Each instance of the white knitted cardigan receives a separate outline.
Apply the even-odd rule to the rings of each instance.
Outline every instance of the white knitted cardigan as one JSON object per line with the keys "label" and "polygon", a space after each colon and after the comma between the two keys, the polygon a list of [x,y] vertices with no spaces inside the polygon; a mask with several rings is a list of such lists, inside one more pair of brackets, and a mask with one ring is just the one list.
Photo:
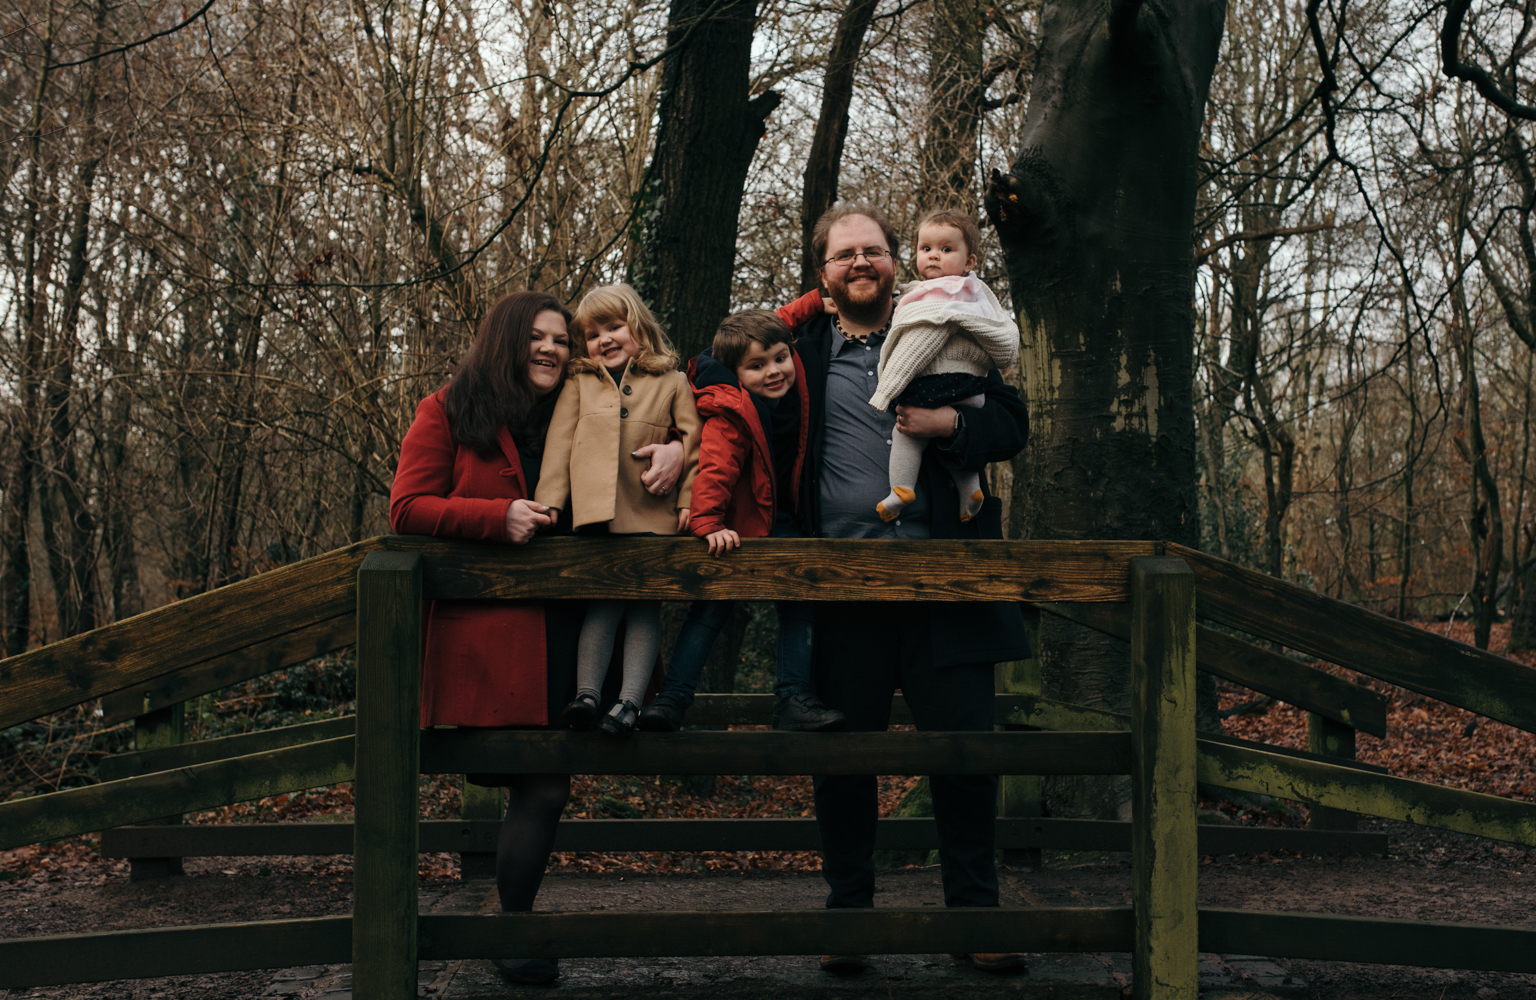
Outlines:
{"label": "white knitted cardigan", "polygon": [[965,276],[948,276],[910,284],[904,289],[893,316],[890,332],[882,347],[878,367],[878,385],[869,405],[883,413],[916,377],[959,372],[984,377],[991,368],[1005,369],[1017,362],[1020,334],[1014,319],[1005,312],[991,290],[972,273]]}

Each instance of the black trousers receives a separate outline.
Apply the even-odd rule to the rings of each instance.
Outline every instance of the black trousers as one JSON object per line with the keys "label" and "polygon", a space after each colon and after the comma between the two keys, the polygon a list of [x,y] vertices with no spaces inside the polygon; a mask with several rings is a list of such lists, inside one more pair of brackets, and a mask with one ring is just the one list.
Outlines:
{"label": "black trousers", "polygon": [[[906,695],[917,729],[936,731],[993,731],[994,665],[980,663],[938,668],[933,665],[930,614],[943,614],[943,605],[909,602],[837,602],[818,605],[814,655],[818,694],[826,705],[847,714],[852,731],[884,731],[888,727],[894,690],[899,687]],[[947,906],[997,906],[999,892],[994,860],[997,777],[986,775],[931,775],[930,784],[939,839],[944,897]],[[872,908],[874,883],[873,855],[877,817],[877,776],[833,775],[814,777],[816,813],[824,851],[824,876],[829,886],[828,907]]]}

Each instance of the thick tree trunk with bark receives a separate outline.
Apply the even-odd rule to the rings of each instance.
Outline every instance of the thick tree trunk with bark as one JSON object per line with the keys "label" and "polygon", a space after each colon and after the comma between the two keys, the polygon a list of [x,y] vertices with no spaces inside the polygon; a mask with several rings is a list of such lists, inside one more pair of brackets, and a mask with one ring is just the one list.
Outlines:
{"label": "thick tree trunk with bark", "polygon": [[928,88],[929,109],[921,158],[921,186],[917,194],[921,209],[952,207],[968,212],[975,210],[974,185],[979,132],[985,103],[983,41],[985,21],[989,5],[972,0],[951,0],[931,5]]}
{"label": "thick tree trunk with bark", "polygon": [[757,0],[729,0],[712,12],[709,0],[673,0],[669,15],[668,45],[675,48],[664,62],[656,149],[642,190],[638,216],[642,234],[631,267],[631,282],[658,314],[672,341],[686,357],[708,346],[720,320],[729,312],[740,209],[748,168],[765,129],[765,119],[782,98],[773,90],[751,98],[749,91],[749,67]]}
{"label": "thick tree trunk with bark", "polygon": [[863,40],[879,0],[849,0],[837,24],[828,57],[819,117],[803,176],[801,219],[802,241],[801,287],[804,292],[819,285],[819,261],[814,258],[811,235],[815,222],[836,202],[841,160],[848,128],[854,77]]}
{"label": "thick tree trunk with bark", "polygon": [[[1197,153],[1207,93],[1225,20],[1221,0],[1173,0],[1152,5],[1123,0],[1111,6],[1072,0],[1048,4],[1043,11],[1043,42],[1017,161],[1006,175],[994,173],[987,197],[988,214],[1001,237],[1023,338],[1021,365],[1031,409],[1034,440],[1016,464],[1016,492],[1030,498],[1013,506],[1013,537],[1163,539],[1198,545],[1195,430],[1192,393],[1192,239]],[[1123,711],[1129,708],[1129,658],[1123,643],[1055,624],[1041,631],[1045,693],[1071,702]],[[1051,786],[1052,810],[1058,814],[1118,816],[1129,806],[1127,784],[1118,778]]]}

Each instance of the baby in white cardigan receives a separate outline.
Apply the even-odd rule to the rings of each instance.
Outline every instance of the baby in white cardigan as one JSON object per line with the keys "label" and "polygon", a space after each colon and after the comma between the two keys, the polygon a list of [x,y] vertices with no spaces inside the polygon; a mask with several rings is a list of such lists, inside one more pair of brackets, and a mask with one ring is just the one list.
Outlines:
{"label": "baby in white cardigan", "polygon": [[[981,232],[968,214],[943,209],[926,215],[919,226],[916,265],[922,280],[903,287],[880,355],[877,389],[869,404],[880,412],[898,404],[931,408],[946,406],[984,407],[988,372],[994,367],[1003,370],[1017,362],[1020,337],[1015,321],[1002,308],[992,291],[974,275]],[[883,520],[892,522],[913,499],[926,439],[910,437],[898,430],[894,436],[889,464],[891,492],[876,508]],[[960,499],[960,519],[967,522],[979,512],[983,499],[979,472],[951,471]]]}

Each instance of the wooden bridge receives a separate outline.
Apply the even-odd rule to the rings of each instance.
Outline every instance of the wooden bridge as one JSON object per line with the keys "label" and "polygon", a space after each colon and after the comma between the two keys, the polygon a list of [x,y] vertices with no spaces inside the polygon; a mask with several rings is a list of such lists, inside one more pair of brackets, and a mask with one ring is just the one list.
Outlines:
{"label": "wooden bridge", "polygon": [[[1326,827],[1362,812],[1536,847],[1536,804],[1406,780],[1352,760],[1355,731],[1386,735],[1385,699],[1372,691],[1196,623],[1197,615],[1529,731],[1536,731],[1536,670],[1172,544],[1149,542],[889,542],[756,540],[717,560],[692,539],[544,540],[518,548],[388,536],[360,543],[0,662],[0,729],[99,698],[109,719],[137,718],[138,750],[102,765],[102,784],[0,804],[0,849],[103,829],[103,851],[121,856],[351,852],[355,870],[353,916],[0,940],[0,988],[353,961],[355,992],[372,1000],[414,997],[418,959],[1007,951],[1132,951],[1137,997],[1196,997],[1199,951],[1536,973],[1536,929],[1197,907],[1197,865],[1202,852],[1266,849],[1259,838],[1285,837],[1291,849],[1347,850],[1370,834],[1198,827],[1196,782],[1310,803]],[[1132,907],[428,915],[416,911],[419,850],[485,851],[494,841],[495,817],[421,823],[417,775],[469,771],[614,774],[986,773],[1007,775],[1130,774],[1134,809],[1129,824],[1004,817],[999,846],[1085,846],[1133,852]],[[1017,600],[1130,641],[1134,695],[1129,718],[1051,701],[1025,683],[998,695],[999,731],[790,734],[767,732],[641,733],[621,744],[595,733],[418,729],[422,599],[429,598],[594,599]],[[357,643],[357,717],[181,745],[166,737],[180,701]],[[814,848],[809,820],[563,822],[559,850]],[[1196,732],[1195,670],[1203,669],[1312,713],[1310,753]],[[130,826],[166,816],[353,780],[356,823],[287,827]],[[763,722],[769,695],[702,698],[690,722]],[[931,844],[931,822],[883,820],[880,846]]]}

